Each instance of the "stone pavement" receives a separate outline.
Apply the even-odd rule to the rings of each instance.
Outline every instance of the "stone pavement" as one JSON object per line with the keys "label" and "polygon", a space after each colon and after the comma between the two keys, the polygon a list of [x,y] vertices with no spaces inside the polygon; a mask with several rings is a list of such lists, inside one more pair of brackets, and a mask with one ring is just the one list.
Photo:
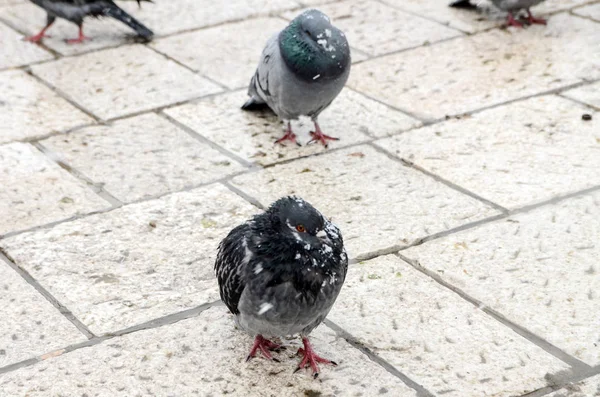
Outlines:
{"label": "stone pavement", "polygon": [[[25,0],[0,0],[0,319],[0,396],[221,396],[473,396],[584,397],[600,395],[600,0],[548,0],[534,11],[549,18],[548,26],[503,29],[503,14],[491,11],[480,14],[446,7],[447,0],[230,0],[225,3],[203,0],[158,0],[139,9],[133,1],[123,6],[158,34],[152,44],[137,44],[126,27],[110,20],[89,20],[86,33],[95,39],[82,45],[66,45],[62,39],[76,35],[76,27],[59,20],[41,46],[21,41],[22,35],[36,32],[46,20],[43,12]],[[352,261],[345,287],[327,321],[313,333],[317,351],[339,362],[338,368],[325,367],[316,381],[304,370],[295,374],[297,339],[273,363],[260,359],[244,362],[252,339],[237,329],[219,298],[212,268],[218,243],[230,229],[286,193],[301,195],[341,226]],[[327,150],[319,146],[273,146],[284,129],[272,114],[241,112],[246,87],[266,39],[308,5],[319,5],[347,34],[353,50],[354,65],[347,88],[321,118],[324,132],[342,138]],[[303,123],[301,140],[306,143],[310,126]]]}

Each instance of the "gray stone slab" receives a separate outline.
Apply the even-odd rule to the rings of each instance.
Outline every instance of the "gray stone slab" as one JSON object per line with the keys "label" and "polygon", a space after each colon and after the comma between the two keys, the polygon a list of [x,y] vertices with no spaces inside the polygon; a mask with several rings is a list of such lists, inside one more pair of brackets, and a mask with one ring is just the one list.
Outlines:
{"label": "gray stone slab", "polygon": [[518,30],[497,30],[423,47],[354,65],[348,85],[361,92],[426,119],[440,119],[447,115],[455,115],[562,87],[583,81],[600,78],[600,60],[590,55],[600,52],[597,23],[567,14],[557,14],[550,19],[548,26],[538,25]]}
{"label": "gray stone slab", "polygon": [[23,71],[14,70],[0,73],[0,143],[34,138],[58,131],[62,131],[79,126],[92,123],[93,119],[88,116],[59,96],[50,89]]}
{"label": "gray stone slab", "polygon": [[218,86],[146,47],[142,45],[132,45],[90,53],[77,57],[63,58],[57,61],[34,66],[33,72],[68,95],[71,99],[101,118],[109,119],[175,103],[221,91]]}
{"label": "gray stone slab", "polygon": [[314,380],[308,371],[293,372],[299,361],[295,353],[299,346],[298,341],[285,341],[289,348],[281,353],[274,353],[280,362],[269,361],[259,358],[244,362],[253,340],[234,327],[233,319],[222,306],[206,310],[197,317],[159,328],[143,331],[109,340],[99,345],[78,350],[5,375],[0,375],[0,387],[11,396],[83,395],[106,396],[121,395],[184,396],[191,395],[214,396],[230,395],[237,396],[287,396],[388,395],[402,397],[416,397],[416,393],[324,326],[312,333],[312,341],[316,351],[324,356],[334,358],[340,364],[336,367],[322,366],[319,378]]}
{"label": "gray stone slab", "polygon": [[394,256],[384,256],[373,260],[352,265],[341,293],[329,316],[332,321],[345,329],[367,347],[371,349],[410,378],[422,385],[437,396],[455,397],[478,396],[518,396],[545,386],[544,376],[565,370],[568,366],[485,314],[474,306]]}
{"label": "gray stone slab", "polygon": [[119,209],[58,225],[52,228],[19,235],[0,241],[0,245],[18,264],[29,272],[96,334],[102,334],[132,326],[159,317],[219,299],[218,290],[213,267],[218,244],[230,230],[253,214],[257,209],[219,184],[208,187],[169,195],[159,199],[126,206]]}
{"label": "gray stone slab", "polygon": [[108,208],[109,204],[98,196],[89,188],[62,169],[29,144],[21,143],[14,143],[0,146],[0,212],[0,235],[26,229],[71,217],[75,215],[86,213]]}
{"label": "gray stone slab", "polygon": [[[569,100],[554,96],[542,96],[477,113],[469,117],[454,119],[428,127],[408,132],[389,139],[376,142],[376,144],[396,155],[504,207],[514,208],[546,200],[600,184],[600,114]],[[591,113],[595,119],[589,121],[582,120],[582,114]]]}
{"label": "gray stone slab", "polygon": [[303,197],[336,223],[341,229],[350,256],[355,257],[391,246],[408,244],[418,238],[497,214],[495,210],[474,199],[458,192],[413,169],[406,167],[368,146],[359,146],[268,168],[260,172],[240,176],[231,181],[234,185],[267,205],[284,195],[294,194]]}
{"label": "gray stone slab", "polygon": [[49,148],[68,164],[84,174],[95,182],[102,184],[105,189],[122,201],[132,201],[182,189],[217,179],[244,169],[239,163],[207,145],[198,141],[185,132],[156,114],[148,114],[118,121],[110,126],[97,126],[84,129],[68,135],[58,136],[42,141],[43,145]]}
{"label": "gray stone slab", "polygon": [[0,316],[3,320],[0,324],[0,368],[8,365],[53,351],[67,345],[83,341],[87,339],[76,327],[19,275],[0,258]]}
{"label": "gray stone slab", "polygon": [[600,268],[598,261],[600,254],[600,193],[574,198],[471,230],[462,232],[403,251],[403,255],[417,261],[424,267],[440,275],[443,279],[568,353],[591,365],[600,365],[600,348],[598,307],[600,284]]}

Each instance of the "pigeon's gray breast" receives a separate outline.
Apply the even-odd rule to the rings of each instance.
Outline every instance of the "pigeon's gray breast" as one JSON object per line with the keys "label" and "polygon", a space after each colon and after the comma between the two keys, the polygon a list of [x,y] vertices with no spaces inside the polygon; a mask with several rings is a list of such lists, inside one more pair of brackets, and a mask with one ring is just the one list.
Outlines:
{"label": "pigeon's gray breast", "polygon": [[522,9],[527,9],[536,5],[540,3],[545,0],[492,0],[493,4],[500,9],[506,11],[514,11]]}
{"label": "pigeon's gray breast", "polygon": [[316,74],[311,81],[304,81],[295,76],[285,63],[281,55],[278,40],[278,35],[274,35],[268,42],[263,52],[258,66],[249,88],[249,95],[262,99],[283,120],[294,120],[301,116],[308,116],[314,119],[326,108],[327,108],[343,88],[350,72],[348,67],[343,75],[334,80],[319,81],[320,76]]}

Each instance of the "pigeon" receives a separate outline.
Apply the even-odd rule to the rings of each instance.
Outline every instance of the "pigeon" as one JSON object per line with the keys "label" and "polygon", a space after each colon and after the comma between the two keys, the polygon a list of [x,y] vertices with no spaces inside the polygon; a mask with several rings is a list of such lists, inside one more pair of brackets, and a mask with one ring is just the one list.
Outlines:
{"label": "pigeon", "polygon": [[[507,22],[509,26],[523,27],[523,24],[514,18],[514,13],[522,9],[526,9],[528,16],[528,22],[531,24],[547,24],[546,20],[534,17],[529,9],[545,0],[491,0],[496,7],[504,11],[508,11]],[[449,7],[471,9],[477,8],[477,6],[481,1],[477,4],[473,4],[470,0],[457,0],[450,3]]]}
{"label": "pigeon", "polygon": [[318,376],[318,363],[337,365],[336,362],[317,356],[307,336],[326,318],[344,283],[348,265],[348,260],[340,230],[309,203],[298,197],[288,196],[275,201],[265,212],[234,228],[220,244],[215,264],[221,299],[235,316],[237,325],[255,338],[247,360],[253,359],[259,351],[265,358],[274,360],[270,352],[279,350],[282,346],[269,339],[300,334],[304,347],[297,351],[303,357],[296,370],[310,366],[314,377]]}
{"label": "pigeon", "polygon": [[302,116],[309,116],[314,123],[315,131],[311,133],[313,142],[319,141],[326,147],[328,141],[340,139],[323,134],[317,120],[320,113],[332,103],[344,86],[349,76],[351,63],[350,48],[344,33],[332,25],[328,16],[314,8],[304,12],[291,21],[285,29],[271,37],[263,51],[256,71],[250,82],[248,92],[250,98],[241,108],[245,110],[251,110],[267,106],[273,110],[282,120],[287,121],[287,133],[275,143],[281,143],[288,140],[296,143],[296,136],[292,131],[290,120],[295,120]]}
{"label": "pigeon", "polygon": [[[83,34],[83,21],[86,16],[100,17],[105,16],[114,18],[124,23],[134,30],[140,36],[146,40],[150,40],[153,36],[153,32],[119,7],[111,0],[29,0],[47,12],[47,22],[45,27],[36,35],[25,38],[25,40],[33,42],[39,42],[45,37],[49,37],[45,33],[55,21],[57,17],[65,19],[76,24],[79,28],[79,38],[66,40],[69,44],[78,43],[91,39]],[[139,6],[141,1],[146,1],[151,2],[151,0],[136,0]]]}

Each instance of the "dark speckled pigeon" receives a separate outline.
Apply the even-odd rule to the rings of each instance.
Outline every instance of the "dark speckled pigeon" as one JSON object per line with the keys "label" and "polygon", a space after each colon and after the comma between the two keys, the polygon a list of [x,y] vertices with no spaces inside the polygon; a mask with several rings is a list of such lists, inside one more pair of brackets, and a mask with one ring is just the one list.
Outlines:
{"label": "dark speckled pigeon", "polygon": [[[79,28],[79,38],[67,40],[68,43],[79,43],[89,39],[83,33],[83,21],[86,16],[99,17],[104,16],[114,18],[124,23],[134,30],[140,36],[149,41],[153,37],[153,32],[120,8],[111,0],[30,0],[35,4],[47,11],[47,22],[45,27],[36,35],[26,38],[27,41],[38,42],[45,37],[51,37],[45,35],[46,30],[54,23],[57,17],[65,19],[76,24]],[[146,1],[151,2],[151,0],[136,0],[138,4],[142,1]]]}
{"label": "dark speckled pigeon", "polygon": [[274,202],[268,210],[232,230],[220,244],[215,266],[221,298],[234,315],[239,326],[256,338],[247,359],[254,357],[259,350],[265,358],[272,359],[270,350],[277,350],[280,346],[268,338],[300,334],[305,347],[297,352],[304,356],[297,369],[311,366],[315,378],[318,374],[318,363],[336,364],[335,362],[319,357],[314,351],[308,339],[308,334],[323,321],[335,302],[344,282],[348,264],[347,256],[339,229],[311,205],[302,199],[294,197],[286,197]]}
{"label": "dark speckled pigeon", "polygon": [[287,121],[287,134],[276,142],[296,141],[296,137],[291,128],[290,120],[294,120],[302,116],[309,116],[314,123],[315,131],[311,133],[314,141],[318,141],[327,147],[327,141],[339,139],[323,134],[317,120],[320,113],[332,103],[344,86],[349,76],[351,62],[350,49],[345,35],[338,29],[332,25],[329,18],[321,12],[313,9],[304,12],[293,20],[285,29],[271,38],[264,49],[258,66],[249,86],[250,99],[241,108],[248,110],[267,104],[282,120]]}

